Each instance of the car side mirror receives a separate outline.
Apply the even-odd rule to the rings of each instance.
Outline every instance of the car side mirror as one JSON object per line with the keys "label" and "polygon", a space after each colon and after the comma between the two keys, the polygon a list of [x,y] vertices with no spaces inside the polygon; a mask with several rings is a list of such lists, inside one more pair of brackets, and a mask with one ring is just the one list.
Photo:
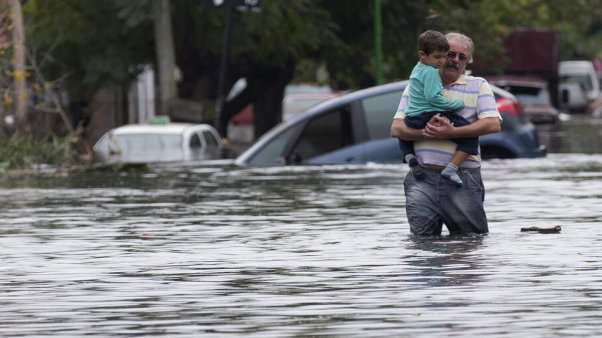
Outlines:
{"label": "car side mirror", "polygon": [[302,163],[302,159],[301,156],[296,153],[291,153],[286,159],[286,164],[291,165],[298,165]]}

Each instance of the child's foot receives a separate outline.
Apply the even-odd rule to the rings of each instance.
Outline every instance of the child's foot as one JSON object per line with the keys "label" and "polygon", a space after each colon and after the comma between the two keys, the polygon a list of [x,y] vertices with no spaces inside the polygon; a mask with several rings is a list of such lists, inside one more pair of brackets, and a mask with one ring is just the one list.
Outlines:
{"label": "child's foot", "polygon": [[456,184],[456,187],[461,188],[463,185],[463,183],[457,172],[458,171],[458,167],[452,163],[448,163],[448,165],[441,171],[441,175],[445,178],[449,180],[450,180]]}
{"label": "child's foot", "polygon": [[410,154],[407,154],[405,158],[406,162],[408,163],[413,174],[416,179],[422,179],[426,176],[425,175],[420,166],[417,160],[414,155]]}

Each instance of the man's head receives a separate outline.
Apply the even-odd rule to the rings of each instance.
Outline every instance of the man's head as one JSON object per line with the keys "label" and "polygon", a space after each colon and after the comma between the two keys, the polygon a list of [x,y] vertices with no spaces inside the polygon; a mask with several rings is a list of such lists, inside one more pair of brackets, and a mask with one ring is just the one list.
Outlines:
{"label": "man's head", "polygon": [[464,34],[452,32],[445,35],[450,46],[450,48],[447,54],[447,59],[441,73],[444,80],[451,81],[455,81],[459,76],[463,74],[468,64],[472,62],[472,57],[474,49],[474,44],[472,40]]}
{"label": "man's head", "polygon": [[445,64],[447,52],[450,47],[446,38],[443,34],[437,31],[428,30],[419,35],[418,41],[418,53],[420,58],[420,62],[434,67],[439,68]]}

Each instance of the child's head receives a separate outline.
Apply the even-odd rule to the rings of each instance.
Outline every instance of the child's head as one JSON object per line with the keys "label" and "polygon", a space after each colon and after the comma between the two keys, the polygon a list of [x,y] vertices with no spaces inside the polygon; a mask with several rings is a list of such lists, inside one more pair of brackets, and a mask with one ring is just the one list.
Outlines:
{"label": "child's head", "polygon": [[445,62],[447,53],[450,47],[446,37],[441,32],[430,30],[428,30],[419,35],[418,40],[418,53],[420,58],[420,62],[437,68],[441,67]]}

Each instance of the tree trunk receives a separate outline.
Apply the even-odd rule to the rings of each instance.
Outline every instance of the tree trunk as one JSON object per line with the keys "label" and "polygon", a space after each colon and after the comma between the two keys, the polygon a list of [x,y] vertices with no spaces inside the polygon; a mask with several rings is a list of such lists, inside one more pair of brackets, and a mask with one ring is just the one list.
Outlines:
{"label": "tree trunk", "polygon": [[17,129],[22,132],[26,131],[28,126],[27,109],[27,96],[25,58],[25,39],[20,0],[12,0],[11,8],[13,24],[14,63],[15,102],[15,116]]}
{"label": "tree trunk", "polygon": [[[284,96],[284,92],[287,84],[292,80],[294,71],[294,64],[292,63],[285,68],[275,70],[263,75],[261,79],[265,86],[260,93],[254,102],[254,137],[257,139],[282,121],[282,104]],[[263,82],[267,80],[268,82]]]}
{"label": "tree trunk", "polygon": [[153,0],[155,23],[155,38],[159,84],[160,97],[159,108],[160,113],[166,115],[170,114],[170,105],[172,100],[176,98],[177,94],[175,79],[175,55],[173,39],[170,6],[169,0]]}

